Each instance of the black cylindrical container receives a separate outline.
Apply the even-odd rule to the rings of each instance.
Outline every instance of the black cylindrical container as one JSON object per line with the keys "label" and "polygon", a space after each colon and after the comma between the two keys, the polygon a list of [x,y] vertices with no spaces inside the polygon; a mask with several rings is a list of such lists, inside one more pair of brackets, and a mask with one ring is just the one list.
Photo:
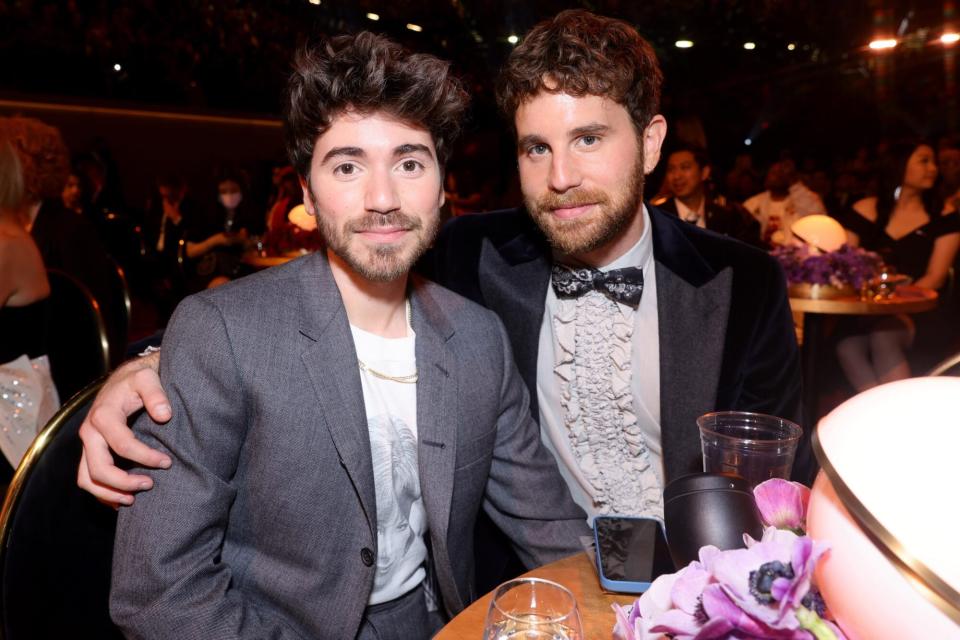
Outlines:
{"label": "black cylindrical container", "polygon": [[680,477],[669,483],[664,490],[664,512],[667,541],[673,561],[678,569],[697,559],[699,550],[703,545],[713,545],[722,550],[744,547],[743,534],[747,533],[756,539],[760,539],[763,527],[749,483],[739,476],[719,473],[699,473]]}

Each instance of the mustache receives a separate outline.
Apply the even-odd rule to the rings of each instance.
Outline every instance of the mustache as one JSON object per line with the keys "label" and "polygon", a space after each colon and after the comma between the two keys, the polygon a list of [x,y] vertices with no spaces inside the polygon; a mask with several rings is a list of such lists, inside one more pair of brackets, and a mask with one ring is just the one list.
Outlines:
{"label": "mustache", "polygon": [[602,205],[607,203],[608,198],[605,192],[597,190],[593,190],[578,189],[566,192],[562,194],[549,192],[539,197],[536,201],[536,206],[539,211],[547,211],[562,208],[569,208],[592,204],[598,204]]}
{"label": "mustache", "polygon": [[383,227],[389,227],[398,228],[406,230],[416,230],[421,228],[422,224],[419,219],[405,214],[399,211],[395,211],[387,214],[372,213],[350,222],[347,226],[347,231],[354,232],[360,232],[377,229]]}

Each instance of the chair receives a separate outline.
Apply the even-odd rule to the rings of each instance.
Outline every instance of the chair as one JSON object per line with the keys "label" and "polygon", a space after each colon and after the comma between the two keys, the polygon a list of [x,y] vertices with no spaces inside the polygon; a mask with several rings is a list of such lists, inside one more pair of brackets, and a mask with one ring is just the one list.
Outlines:
{"label": "chair", "polygon": [[85,388],[66,403],[39,434],[19,465],[0,511],[0,637],[4,640],[87,638],[110,639],[123,637],[110,621],[108,605],[116,513],[76,486],[76,471],[81,453],[78,430],[103,380],[99,379]]}
{"label": "chair", "polygon": [[67,398],[108,371],[110,366],[110,348],[101,307],[87,288],[71,275],[57,269],[47,269],[51,290],[48,305],[46,336],[47,353],[50,359],[53,379],[62,398]]}
{"label": "chair", "polygon": [[116,367],[126,359],[127,347],[132,310],[132,305],[129,285],[124,270],[112,257],[108,262],[109,270],[108,275],[110,296],[110,300],[102,300],[101,308],[108,336],[110,363],[111,367]]}
{"label": "chair", "polygon": [[937,364],[927,375],[930,376],[936,376],[953,375],[960,376],[960,352],[955,354]]}

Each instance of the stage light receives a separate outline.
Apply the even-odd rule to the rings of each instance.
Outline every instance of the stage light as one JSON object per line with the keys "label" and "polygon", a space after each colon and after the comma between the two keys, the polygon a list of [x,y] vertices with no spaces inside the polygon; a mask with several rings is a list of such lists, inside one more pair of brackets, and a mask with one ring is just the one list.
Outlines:
{"label": "stage light", "polygon": [[321,0],[309,0],[309,3],[313,5],[319,5],[321,4]]}
{"label": "stage light", "polygon": [[787,46],[787,50],[790,51],[794,51],[796,48],[796,44],[794,43],[789,43]]}
{"label": "stage light", "polygon": [[687,49],[693,47],[694,43],[690,40],[683,39],[675,41],[675,47],[683,49]]}
{"label": "stage light", "polygon": [[506,39],[509,43],[514,45],[518,43],[519,39],[518,35],[512,34]]}
{"label": "stage light", "polygon": [[957,43],[960,39],[960,33],[952,32],[948,32],[940,36],[940,42],[945,45]]}
{"label": "stage light", "polygon": [[422,29],[423,30],[421,26],[413,23],[407,23],[406,26],[407,29],[416,32],[422,32]]}
{"label": "stage light", "polygon": [[114,71],[119,72],[122,70],[122,66],[118,63],[117,63],[113,65],[113,67]]}
{"label": "stage light", "polygon": [[745,146],[751,146],[752,144],[752,139],[750,138],[746,138],[744,141]]}
{"label": "stage light", "polygon": [[743,44],[743,48],[746,50],[754,50],[756,47],[756,43],[748,41]]}
{"label": "stage light", "polygon": [[891,49],[897,46],[898,43],[896,39],[892,38],[887,39],[882,39],[874,40],[869,43],[869,48],[873,50],[882,50]]}
{"label": "stage light", "polygon": [[367,13],[366,16],[369,19],[373,21],[379,21],[380,17],[379,14],[373,13]]}

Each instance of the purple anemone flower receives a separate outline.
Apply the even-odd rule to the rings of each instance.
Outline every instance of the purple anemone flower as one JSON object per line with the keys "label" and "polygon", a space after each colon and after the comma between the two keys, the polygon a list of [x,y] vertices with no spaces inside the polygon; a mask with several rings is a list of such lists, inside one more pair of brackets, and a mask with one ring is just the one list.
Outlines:
{"label": "purple anemone flower", "polygon": [[802,533],[805,523],[807,507],[810,496],[810,489],[802,484],[778,478],[774,478],[765,481],[755,487],[753,491],[756,503],[762,519],[765,525]]}

